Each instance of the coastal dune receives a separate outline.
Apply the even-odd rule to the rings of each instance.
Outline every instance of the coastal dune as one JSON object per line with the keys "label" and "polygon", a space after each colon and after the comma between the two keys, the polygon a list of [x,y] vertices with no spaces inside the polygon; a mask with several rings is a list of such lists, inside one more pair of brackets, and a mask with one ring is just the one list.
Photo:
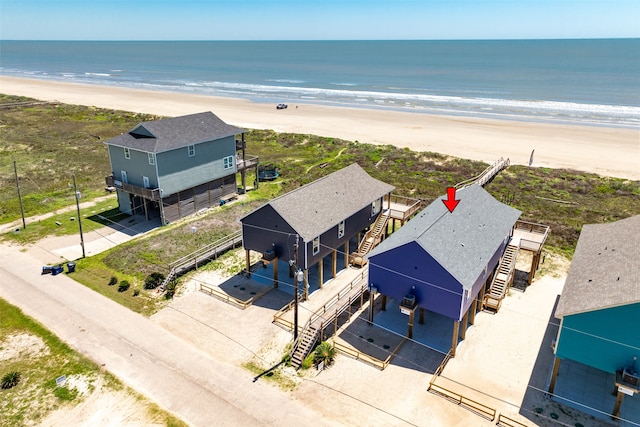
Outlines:
{"label": "coastal dune", "polygon": [[176,116],[205,111],[211,111],[229,124],[252,129],[272,129],[276,131],[317,135],[374,144],[387,144],[419,151],[431,151],[462,158],[492,162],[502,157],[510,159],[513,164],[528,165],[533,150],[533,167],[567,168],[613,177],[640,180],[640,133],[638,129],[485,119],[459,116],[446,116],[385,110],[351,108],[306,104],[290,104],[288,109],[277,110],[273,104],[251,102],[246,100],[181,93],[19,78],[0,76],[0,93],[30,97],[42,100],[167,116]]}

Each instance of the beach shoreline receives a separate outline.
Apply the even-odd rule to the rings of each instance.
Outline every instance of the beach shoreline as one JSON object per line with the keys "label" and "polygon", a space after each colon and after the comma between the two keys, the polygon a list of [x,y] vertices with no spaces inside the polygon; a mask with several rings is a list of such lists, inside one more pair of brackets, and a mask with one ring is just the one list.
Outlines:
{"label": "beach shoreline", "polygon": [[289,105],[288,109],[276,110],[275,105],[239,99],[177,92],[155,91],[123,87],[73,83],[0,76],[0,93],[30,97],[41,100],[166,116],[174,116],[211,111],[227,123],[249,129],[271,129],[275,131],[315,135],[381,145],[391,145],[420,152],[427,151],[491,163],[501,158],[509,158],[512,164],[527,165],[534,151],[532,167],[565,168],[625,179],[640,180],[640,133],[638,129],[584,125],[563,124],[479,118],[462,116],[443,116],[424,113],[306,104]]}

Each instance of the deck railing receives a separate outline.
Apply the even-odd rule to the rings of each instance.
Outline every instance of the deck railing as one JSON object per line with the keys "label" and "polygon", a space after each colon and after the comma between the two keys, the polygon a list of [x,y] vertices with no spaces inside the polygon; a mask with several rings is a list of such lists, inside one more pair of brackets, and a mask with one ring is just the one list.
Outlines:
{"label": "deck railing", "polygon": [[113,176],[106,176],[105,179],[107,187],[113,187],[124,191],[131,194],[142,197],[149,200],[156,201],[160,201],[160,190],[141,187],[118,180]]}
{"label": "deck railing", "polygon": [[389,206],[389,202],[409,207],[405,210],[401,210],[389,209],[389,214],[391,218],[399,219],[404,220],[410,217],[419,210],[422,204],[422,200],[403,196],[389,194],[385,196],[384,200],[383,207]]}
{"label": "deck railing", "polygon": [[[521,246],[527,247],[531,246],[535,247],[539,245],[541,249],[544,245],[548,236],[550,228],[546,225],[518,220],[514,226],[514,230],[522,230],[534,234],[542,235],[542,239],[539,241],[534,241],[522,238],[521,237]],[[522,243],[528,243],[531,245],[523,245]]]}

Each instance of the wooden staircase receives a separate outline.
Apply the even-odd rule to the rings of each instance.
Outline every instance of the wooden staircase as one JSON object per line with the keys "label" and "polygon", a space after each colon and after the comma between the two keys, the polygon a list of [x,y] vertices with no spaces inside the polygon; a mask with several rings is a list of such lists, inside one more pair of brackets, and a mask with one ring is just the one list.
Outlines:
{"label": "wooden staircase", "polygon": [[313,313],[294,342],[290,353],[291,357],[291,365],[298,370],[306,357],[310,354],[319,338],[323,337],[322,333],[329,325],[333,324],[342,313],[349,312],[349,319],[352,314],[350,307],[363,296],[364,292],[368,289],[368,274],[364,270],[359,276],[346,286],[321,307]]}
{"label": "wooden staircase", "polygon": [[362,267],[366,264],[365,256],[374,248],[379,244],[384,234],[389,218],[389,211],[382,211],[371,228],[367,232],[361,242],[357,250],[350,255],[350,264]]}
{"label": "wooden staircase", "polygon": [[515,241],[512,237],[501,259],[491,284],[489,291],[485,294],[483,302],[483,308],[487,308],[498,311],[501,305],[502,300],[504,299],[509,288],[513,282],[516,260],[519,249],[519,241]]}
{"label": "wooden staircase", "polygon": [[298,338],[297,342],[295,342],[293,348],[294,350],[291,356],[291,364],[295,369],[299,369],[305,359],[310,353],[318,339],[321,332],[312,325],[310,325],[303,330]]}

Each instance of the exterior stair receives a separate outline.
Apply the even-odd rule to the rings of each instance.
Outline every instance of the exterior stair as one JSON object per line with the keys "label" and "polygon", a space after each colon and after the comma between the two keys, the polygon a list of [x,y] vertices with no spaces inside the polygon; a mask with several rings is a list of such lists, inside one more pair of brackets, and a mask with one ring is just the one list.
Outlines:
{"label": "exterior stair", "polygon": [[304,329],[298,338],[298,341],[293,345],[294,350],[291,356],[291,363],[294,368],[299,369],[305,358],[309,355],[320,335],[319,330],[312,325],[310,325]]}
{"label": "exterior stair", "polygon": [[366,264],[365,256],[380,243],[385,231],[389,218],[389,211],[382,211],[379,215],[374,224],[367,232],[361,242],[357,250],[350,255],[350,263],[362,267]]}
{"label": "exterior stair", "polygon": [[512,237],[501,259],[488,292],[484,295],[483,308],[489,308],[498,311],[501,305],[502,300],[504,299],[509,288],[513,282],[516,260],[519,249],[519,241],[515,241]]}

